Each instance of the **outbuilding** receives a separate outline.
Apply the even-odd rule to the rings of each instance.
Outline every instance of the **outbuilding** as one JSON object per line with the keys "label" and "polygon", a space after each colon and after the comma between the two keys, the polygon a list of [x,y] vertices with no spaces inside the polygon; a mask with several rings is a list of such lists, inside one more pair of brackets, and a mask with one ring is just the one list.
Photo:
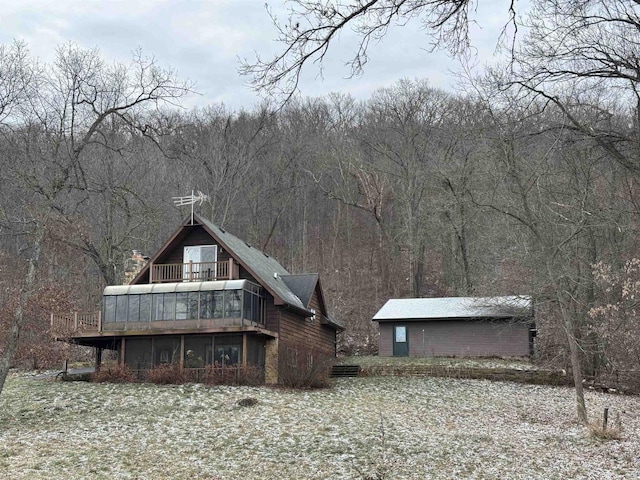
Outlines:
{"label": "outbuilding", "polygon": [[527,357],[533,355],[535,332],[534,314],[531,296],[501,296],[499,297],[459,297],[391,299],[376,313],[372,320],[379,323],[380,336],[379,341],[379,356],[389,356],[437,357],[441,356],[472,357]]}

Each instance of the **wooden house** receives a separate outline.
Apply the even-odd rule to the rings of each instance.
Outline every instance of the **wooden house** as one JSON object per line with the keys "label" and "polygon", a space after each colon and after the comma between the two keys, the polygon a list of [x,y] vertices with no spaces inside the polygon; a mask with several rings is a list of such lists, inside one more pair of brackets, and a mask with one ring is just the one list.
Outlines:
{"label": "wooden house", "polygon": [[504,296],[500,297],[464,297],[391,299],[376,313],[372,320],[379,323],[379,356],[403,356],[426,357],[450,356],[469,357],[526,357],[533,354],[535,327],[531,298],[527,296]]}
{"label": "wooden house", "polygon": [[140,372],[162,365],[176,365],[183,369],[201,369],[210,366],[254,366],[263,372],[266,383],[278,383],[279,360],[288,354],[307,365],[322,356],[336,356],[336,335],[343,327],[329,315],[318,274],[292,275],[273,258],[203,218],[196,215],[185,220],[160,249],[127,285],[109,286],[104,289],[102,311],[51,316],[52,329],[59,337],[78,344],[97,348],[97,367],[104,349],[116,350],[120,364]]}

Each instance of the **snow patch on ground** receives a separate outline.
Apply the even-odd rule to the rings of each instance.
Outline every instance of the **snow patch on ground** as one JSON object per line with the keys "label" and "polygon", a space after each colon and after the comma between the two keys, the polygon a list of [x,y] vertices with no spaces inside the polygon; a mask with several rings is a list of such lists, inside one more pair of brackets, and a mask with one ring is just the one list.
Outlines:
{"label": "snow patch on ground", "polygon": [[[5,478],[19,479],[152,478],[157,479],[204,478],[253,478],[358,479],[376,474],[395,479],[442,479],[461,478],[494,479],[640,479],[640,398],[587,392],[588,407],[593,418],[602,414],[603,407],[609,407],[611,419],[619,415],[624,428],[622,441],[593,440],[576,422],[573,390],[566,388],[471,380],[381,377],[340,379],[331,390],[303,392],[251,387],[161,386],[145,384],[101,384],[53,382],[11,377],[0,397],[0,470]],[[259,400],[256,406],[241,407],[236,402],[249,397]]]}

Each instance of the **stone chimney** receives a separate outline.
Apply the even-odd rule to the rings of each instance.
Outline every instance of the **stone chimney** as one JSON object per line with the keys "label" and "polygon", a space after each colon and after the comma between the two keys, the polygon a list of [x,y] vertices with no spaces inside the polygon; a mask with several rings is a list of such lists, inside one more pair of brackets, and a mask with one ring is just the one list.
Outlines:
{"label": "stone chimney", "polygon": [[131,282],[144,267],[149,260],[149,256],[144,256],[140,250],[132,250],[132,256],[125,261],[124,284],[127,285],[131,283]]}

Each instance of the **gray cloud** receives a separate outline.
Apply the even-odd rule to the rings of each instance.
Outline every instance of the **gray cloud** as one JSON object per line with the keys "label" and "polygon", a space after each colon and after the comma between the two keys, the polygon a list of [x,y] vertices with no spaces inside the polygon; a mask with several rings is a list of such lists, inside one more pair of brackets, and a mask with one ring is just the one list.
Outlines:
{"label": "gray cloud", "polygon": [[[98,47],[107,60],[128,61],[133,50],[139,47],[147,54],[155,56],[161,65],[174,68],[182,77],[195,81],[201,94],[187,100],[187,106],[221,102],[233,108],[250,108],[261,99],[247,87],[247,80],[238,74],[238,57],[252,59],[256,50],[265,58],[277,51],[278,45],[273,40],[276,34],[263,2],[250,0],[184,1],[179,2],[144,0],[136,2],[53,2],[32,0],[20,2],[3,2],[0,20],[0,42],[10,42],[14,38],[26,41],[33,53],[45,62],[54,59],[56,46],[71,40],[85,48]],[[367,98],[373,89],[393,83],[403,77],[428,77],[433,85],[447,88],[453,85],[454,79],[446,73],[458,64],[443,53],[428,53],[429,39],[416,23],[389,31],[383,42],[371,46],[369,63],[362,77],[347,79],[350,70],[343,64],[349,59],[355,44],[354,34],[345,31],[326,59],[323,78],[318,77],[319,71],[312,65],[305,71],[300,85],[302,94],[315,96],[341,90],[360,98]],[[497,14],[487,17],[487,31],[475,29],[474,34],[481,58],[490,57],[498,34],[496,26],[500,22],[503,5],[493,0]],[[286,11],[281,2],[270,2],[279,19],[286,19]]]}

